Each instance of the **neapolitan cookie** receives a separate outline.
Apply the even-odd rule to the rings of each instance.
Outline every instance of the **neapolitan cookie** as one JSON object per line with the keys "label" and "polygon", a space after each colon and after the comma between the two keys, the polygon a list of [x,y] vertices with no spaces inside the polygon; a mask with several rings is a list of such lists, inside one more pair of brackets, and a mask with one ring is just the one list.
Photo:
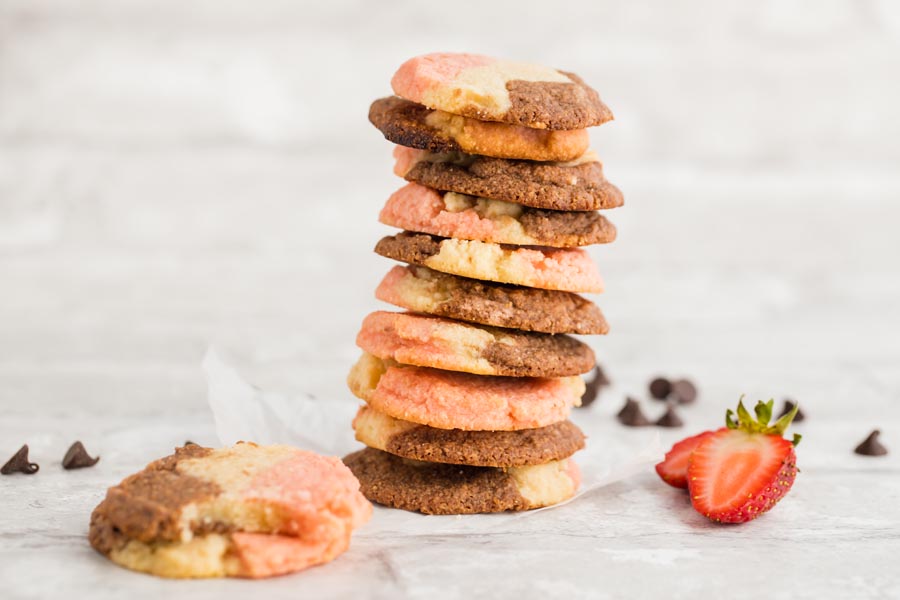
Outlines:
{"label": "neapolitan cookie", "polygon": [[510,431],[468,431],[456,429],[440,429],[400,420],[379,412],[367,406],[362,406],[353,422],[356,439],[370,447],[412,460],[476,466],[504,467],[543,464],[551,461],[565,459],[584,447],[585,436],[578,427],[568,420],[539,428]]}
{"label": "neapolitan cookie", "polygon": [[612,242],[616,236],[616,229],[606,218],[596,212],[566,212],[530,208],[517,204],[451,192],[442,192],[411,182],[391,195],[380,214],[379,219],[384,224],[406,230],[440,236],[502,244],[525,245],[537,245],[551,247],[573,247]]}
{"label": "neapolitan cookie", "polygon": [[372,102],[369,113],[369,120],[390,141],[403,146],[436,152],[458,152],[504,158],[544,161],[570,161],[578,158],[588,150],[590,139],[586,130],[559,131],[535,129],[514,125],[480,120],[429,109],[421,105],[396,97],[387,97]]}
{"label": "neapolitan cookie", "polygon": [[182,578],[231,576],[256,578],[288,573],[331,560],[348,548],[352,530],[368,520],[372,507],[360,493],[358,481],[338,459],[286,446],[260,446],[250,443],[241,443],[229,448],[213,449],[191,444],[176,450],[175,454],[156,461],[108,490],[107,496],[92,513],[89,538],[92,547],[123,567],[162,576]]}
{"label": "neapolitan cookie", "polygon": [[481,55],[458,53],[433,53],[412,58],[404,63],[393,76],[391,83],[394,93],[413,102],[451,113],[483,120],[498,121],[539,129],[570,130],[599,125],[614,118],[611,112],[603,103],[596,92],[588,86],[576,75],[539,65],[501,60]]}
{"label": "neapolitan cookie", "polygon": [[560,503],[574,496],[580,483],[580,472],[573,459],[565,459],[538,465],[504,468],[478,467],[413,461],[371,448],[366,448],[344,458],[345,463],[359,479],[362,492],[367,498],[382,505],[429,514],[465,514],[528,510]]}
{"label": "neapolitan cookie", "polygon": [[539,162],[524,160],[511,160],[460,153],[437,153],[400,146],[394,148],[395,165],[394,170],[396,175],[431,188],[510,202],[536,208],[567,211],[586,211],[615,208],[623,205],[623,196],[620,190],[605,179],[602,164],[595,153],[589,152],[570,162]]}
{"label": "neapolitan cookie", "polygon": [[374,293],[378,299],[408,310],[492,326],[549,333],[607,334],[609,327],[600,309],[593,303],[579,295],[569,292],[545,290],[487,282],[450,275],[419,266],[395,266],[386,274]]}
{"label": "neapolitan cookie", "polygon": [[519,378],[486,376],[405,365],[364,353],[348,375],[348,385],[352,393],[376,410],[395,418],[441,429],[453,429],[489,431],[507,431],[543,427],[566,419],[572,407],[578,405],[586,387],[579,376],[555,378]]}
{"label": "neapolitan cookie", "polygon": [[562,377],[582,374],[591,370],[595,363],[593,351],[585,344],[569,336],[545,334],[487,327],[432,316],[378,311],[367,315],[356,340],[358,346],[367,352],[383,359],[390,359],[400,363],[476,374],[518,377]]}
{"label": "neapolitan cookie", "polygon": [[383,256],[411,264],[428,267],[438,271],[464,277],[543,289],[584,293],[602,293],[603,282],[596,266],[586,251],[576,248],[550,248],[513,246],[487,243],[473,240],[463,240],[406,232],[382,238],[375,247],[375,252]]}

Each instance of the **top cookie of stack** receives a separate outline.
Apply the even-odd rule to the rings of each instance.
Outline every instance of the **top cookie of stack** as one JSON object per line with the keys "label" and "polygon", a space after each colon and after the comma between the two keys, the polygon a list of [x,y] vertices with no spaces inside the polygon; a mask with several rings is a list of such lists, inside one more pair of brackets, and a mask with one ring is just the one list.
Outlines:
{"label": "top cookie of stack", "polygon": [[438,53],[414,58],[403,64],[391,80],[395,96],[374,101],[368,118],[395,147],[395,173],[410,182],[390,197],[380,214],[380,222],[405,230],[378,242],[376,253],[408,264],[392,269],[377,288],[376,297],[412,313],[375,313],[367,318],[356,342],[365,352],[347,380],[353,392],[367,402],[354,423],[358,439],[370,447],[345,459],[371,501],[423,512],[455,513],[526,509],[556,503],[573,495],[578,485],[577,467],[569,457],[583,446],[583,433],[566,419],[585,389],[579,376],[594,367],[591,348],[565,334],[604,334],[609,329],[598,307],[578,294],[603,292],[603,282],[590,256],[580,246],[614,241],[617,229],[597,211],[622,205],[622,193],[605,179],[599,158],[589,150],[588,128],[613,119],[596,92],[570,72],[474,55]]}

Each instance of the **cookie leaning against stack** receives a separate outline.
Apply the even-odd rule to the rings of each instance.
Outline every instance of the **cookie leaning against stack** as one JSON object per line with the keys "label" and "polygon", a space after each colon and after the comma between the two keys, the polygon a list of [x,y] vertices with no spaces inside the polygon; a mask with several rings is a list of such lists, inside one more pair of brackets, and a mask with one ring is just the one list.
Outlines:
{"label": "cookie leaning against stack", "polygon": [[284,574],[329,561],[348,548],[352,530],[368,520],[372,507],[359,491],[359,483],[340,460],[284,445],[263,446],[242,442],[230,448],[212,449],[189,443],[111,488],[91,516],[89,539],[92,546],[115,563],[130,569],[166,577],[189,578],[229,576],[255,578]]}
{"label": "cookie leaning against stack", "polygon": [[376,297],[411,312],[375,312],[366,318],[356,341],[364,353],[347,378],[350,389],[365,402],[352,423],[358,440],[368,447],[344,458],[370,500],[393,507],[433,514],[457,514],[531,509],[562,502],[575,494],[581,477],[572,455],[584,446],[584,434],[567,419],[571,408],[578,405],[585,388],[581,376],[596,364],[591,348],[567,334],[605,334],[609,328],[598,307],[578,294],[603,292],[603,280],[583,246],[614,241],[617,229],[597,211],[623,205],[622,193],[605,179],[599,158],[589,150],[587,128],[613,119],[595,91],[573,73],[468,54],[438,54],[415,57],[403,64],[391,80],[395,96],[374,101],[368,119],[395,145],[395,173],[409,182],[389,198],[380,215],[380,222],[404,230],[377,243],[378,254],[407,264],[392,269],[377,288]]}

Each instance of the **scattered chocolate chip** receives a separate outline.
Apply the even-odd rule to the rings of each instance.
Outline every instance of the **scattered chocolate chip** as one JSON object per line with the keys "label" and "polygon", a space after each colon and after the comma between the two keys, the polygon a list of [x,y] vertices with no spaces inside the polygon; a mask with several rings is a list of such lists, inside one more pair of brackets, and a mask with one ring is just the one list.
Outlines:
{"label": "scattered chocolate chip", "polygon": [[669,403],[665,412],[655,423],[658,427],[675,428],[682,427],[684,423],[675,410],[674,404]]}
{"label": "scattered chocolate chip", "polygon": [[631,427],[638,427],[650,425],[651,423],[647,417],[643,413],[637,400],[631,397],[626,397],[626,401],[624,406],[617,414],[617,419],[624,425]]}
{"label": "scattered chocolate chip", "polygon": [[64,469],[68,470],[84,468],[93,466],[99,461],[99,457],[92,458],[87,452],[82,442],[76,440],[67,451],[62,461],[62,465]]}
{"label": "scattered chocolate chip", "polygon": [[199,445],[194,442],[190,440],[186,440],[183,445],[184,446],[195,445]]}
{"label": "scattered chocolate chip", "polygon": [[593,403],[597,398],[602,388],[610,385],[610,381],[598,363],[592,371],[592,378],[586,382],[586,388],[581,400],[581,407],[586,407]]}
{"label": "scattered chocolate chip", "polygon": [[671,394],[674,400],[680,404],[691,404],[696,401],[697,395],[697,388],[692,382],[686,379],[680,379],[671,383]]}
{"label": "scattered chocolate chip", "polygon": [[[784,399],[784,406],[777,418],[779,418],[785,415],[791,411],[796,406],[795,402],[789,399]],[[799,409],[793,420],[794,424],[795,423],[805,420],[805,414]]]}
{"label": "scattered chocolate chip", "polygon": [[30,462],[28,456],[29,449],[26,443],[0,468],[0,474],[7,475],[15,473],[21,473],[29,475],[38,472],[39,468],[38,464]]}
{"label": "scattered chocolate chip", "polygon": [[880,443],[878,439],[880,435],[880,431],[876,429],[872,431],[866,439],[855,448],[854,453],[867,456],[880,456],[885,455],[889,452],[886,447]]}
{"label": "scattered chocolate chip", "polygon": [[666,400],[672,392],[672,384],[668,379],[661,377],[657,377],[650,382],[649,387],[650,396],[658,400]]}

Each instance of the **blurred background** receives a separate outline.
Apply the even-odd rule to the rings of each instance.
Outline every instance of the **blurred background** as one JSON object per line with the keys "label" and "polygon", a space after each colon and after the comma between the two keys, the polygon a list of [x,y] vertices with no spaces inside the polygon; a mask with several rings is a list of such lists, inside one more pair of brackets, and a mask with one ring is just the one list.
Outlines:
{"label": "blurred background", "polygon": [[366,120],[369,102],[390,92],[390,75],[409,56],[434,51],[469,51],[546,64],[577,72],[598,90],[617,118],[591,134],[611,180],[624,190],[627,205],[609,214],[621,234],[616,244],[593,249],[609,291],[597,299],[612,325],[611,336],[589,340],[622,392],[639,392],[655,373],[694,377],[717,414],[743,391],[753,396],[794,396],[816,413],[838,415],[846,401],[868,422],[896,403],[900,390],[900,204],[900,4],[889,0],[626,2],[599,0],[563,2],[161,1],[4,0],[0,5],[0,402],[6,415],[60,417],[73,413],[142,416],[206,413],[200,359],[212,341],[265,365],[259,385],[295,387],[323,397],[350,398],[342,379],[358,353],[353,342],[362,316],[379,306],[372,291],[391,263],[371,253],[376,240],[389,231],[375,220],[386,197],[402,184],[392,173],[391,147]]}

